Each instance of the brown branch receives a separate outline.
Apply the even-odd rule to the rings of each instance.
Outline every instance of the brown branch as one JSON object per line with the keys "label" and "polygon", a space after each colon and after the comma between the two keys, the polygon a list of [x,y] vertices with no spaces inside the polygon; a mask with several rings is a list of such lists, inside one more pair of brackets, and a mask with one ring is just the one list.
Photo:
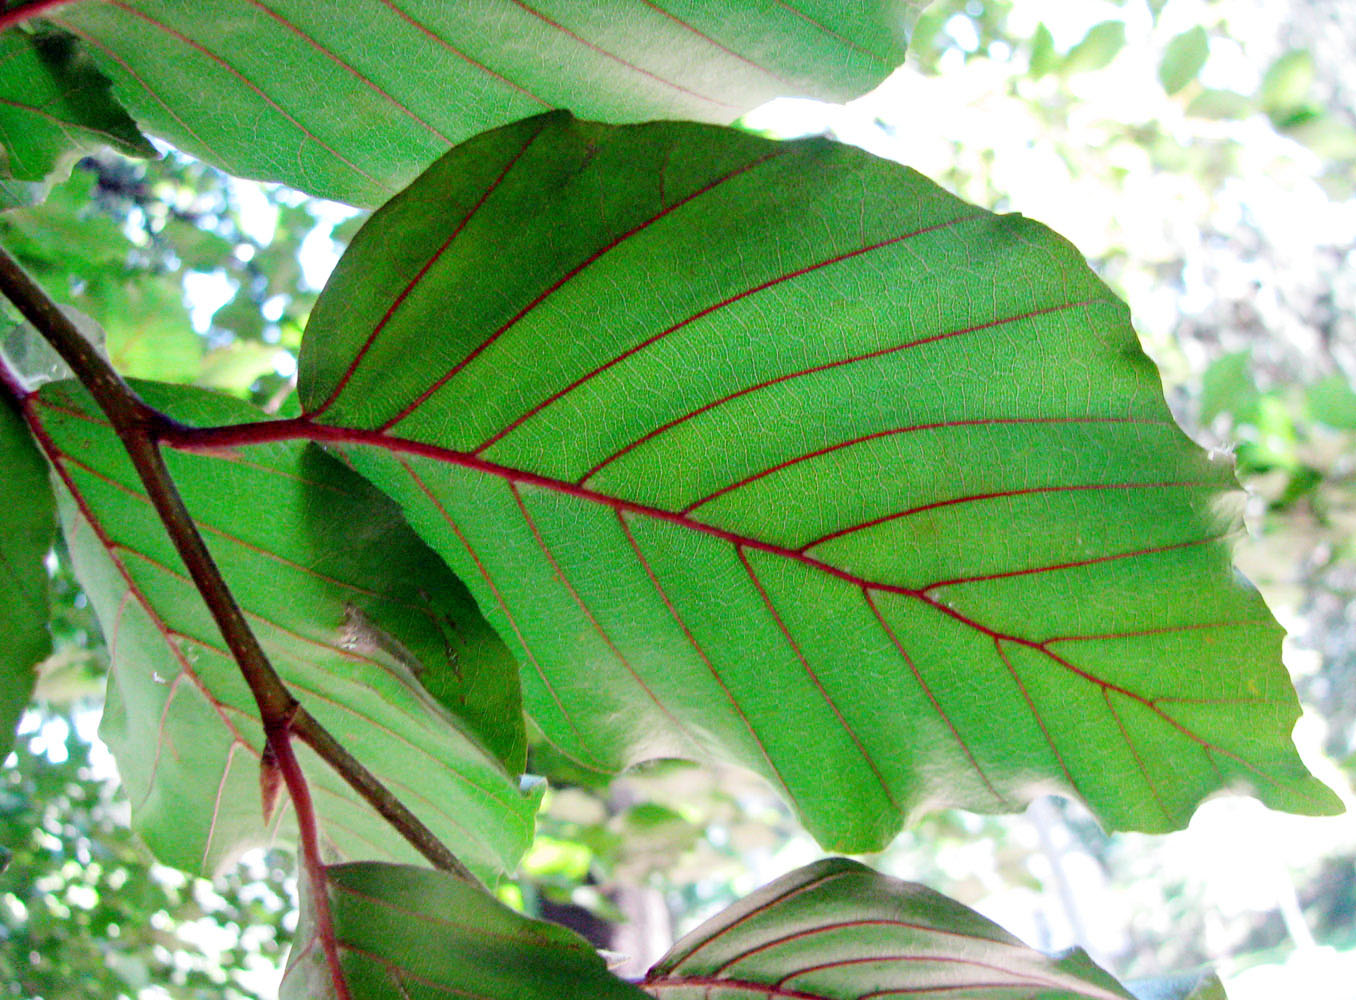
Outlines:
{"label": "brown branch", "polygon": [[[126,450],[166,530],[210,612],[257,703],[266,736],[279,760],[291,756],[290,736],[295,733],[323,759],[381,816],[431,864],[477,886],[479,882],[433,833],[296,701],[268,660],[206,546],[173,481],[160,450],[160,437],[177,426],[168,417],[143,402],[47,295],[32,280],[9,254],[0,248],[0,290],[59,353],[105,413]],[[3,386],[13,395],[15,388],[6,379]]]}

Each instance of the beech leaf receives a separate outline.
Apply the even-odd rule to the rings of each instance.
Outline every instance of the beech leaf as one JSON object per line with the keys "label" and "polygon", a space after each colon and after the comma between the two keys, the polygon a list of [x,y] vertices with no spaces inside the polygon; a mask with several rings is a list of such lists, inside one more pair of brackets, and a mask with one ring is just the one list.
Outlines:
{"label": "beech leaf", "polygon": [[[532,838],[536,794],[523,795],[496,753],[520,770],[525,748],[513,660],[476,612],[465,590],[409,530],[394,507],[358,477],[305,442],[287,442],[243,454],[169,455],[169,467],[217,563],[276,669],[301,703],[477,873],[488,878],[513,867]],[[30,399],[30,417],[64,487],[59,498],[63,524],[78,574],[104,631],[113,664],[101,734],[116,755],[137,828],[161,861],[188,870],[215,872],[246,848],[284,837],[295,819],[288,800],[269,810],[271,778],[256,705],[117,439],[83,389],[57,382]],[[324,763],[298,744],[319,816],[326,849],[336,858],[414,859],[419,856]],[[246,403],[190,387],[137,383],[147,401],[180,420],[245,422],[263,417]],[[350,617],[356,613],[390,640],[354,639]]]}
{"label": "beech leaf", "polygon": [[51,641],[46,625],[51,616],[45,560],[55,534],[55,504],[45,465],[20,416],[4,401],[0,401],[0,506],[5,515],[0,530],[0,640],[0,755],[8,755],[17,725],[36,683],[35,667],[51,652]]}
{"label": "beech leaf", "polygon": [[302,417],[236,436],[310,437],[327,442],[403,506],[412,526],[450,563],[521,661],[526,706],[547,737],[582,764],[608,772],[655,756],[714,756],[752,767],[779,788],[826,847],[863,853],[886,845],[910,813],[945,805],[1006,812],[1047,791],[1081,797],[1109,829],[1179,829],[1206,795],[1233,789],[1301,814],[1340,810],[1338,799],[1305,770],[1288,738],[1300,708],[1279,656],[1281,631],[1257,593],[1230,568],[1230,544],[1241,528],[1233,472],[1192,443],[1171,420],[1154,366],[1141,350],[1124,308],[1067,242],[1036,223],[968,206],[911,170],[822,139],[783,143],[692,123],[611,128],[550,114],[489,133],[453,151],[365,224],[314,308],[300,354]]}
{"label": "beech leaf", "polygon": [[312,194],[369,206],[381,203],[451,145],[484,130],[556,106],[612,121],[682,118],[725,123],[779,95],[845,101],[874,87],[902,61],[908,30],[920,0],[800,0],[796,3],[736,4],[715,0],[657,3],[646,0],[595,0],[585,3],[480,0],[451,4],[435,0],[207,0],[189,5],[177,0],[85,0],[47,12],[51,21],[86,40],[116,84],[118,94],[146,128],[229,173],[284,182]]}
{"label": "beech leaf", "polygon": [[[365,1000],[420,1000],[455,996],[491,1000],[646,1000],[642,992],[607,972],[604,961],[586,941],[565,928],[521,916],[480,891],[437,871],[390,864],[354,863],[327,868],[325,885],[344,976],[351,996]],[[295,944],[280,989],[281,1000],[318,1000],[335,996],[319,940],[311,892],[304,892]]]}
{"label": "beech leaf", "polygon": [[976,912],[923,886],[894,879],[844,858],[829,858],[790,873],[745,898],[685,936],[647,975],[640,985],[658,1000],[773,998],[789,1000],[860,1000],[898,996],[925,998],[963,997],[975,1000],[1132,1000],[1129,994],[1079,950],[1054,959],[1030,948]]}

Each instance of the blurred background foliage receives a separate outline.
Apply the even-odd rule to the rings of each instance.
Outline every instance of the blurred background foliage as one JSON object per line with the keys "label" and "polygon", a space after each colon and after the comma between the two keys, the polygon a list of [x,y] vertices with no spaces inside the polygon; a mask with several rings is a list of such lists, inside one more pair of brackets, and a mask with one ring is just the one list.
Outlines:
{"label": "blurred background foliage", "polygon": [[[1312,767],[1350,802],[1356,747],[1356,67],[1356,6],[1341,0],[937,0],[917,26],[908,64],[874,93],[843,108],[785,99],[748,116],[746,127],[783,136],[824,132],[909,164],[980,206],[1030,215],[1071,239],[1129,304],[1179,420],[1200,443],[1235,455],[1251,532],[1236,555],[1291,633],[1285,653],[1308,713],[1295,734]],[[1080,944],[1121,978],[1154,978],[1218,964],[1234,1000],[1259,1000],[1285,991],[1313,998],[1347,998],[1356,975],[1356,827],[1350,816],[1321,821],[1271,814],[1248,800],[1221,799],[1204,805],[1188,830],[1167,837],[1107,836],[1073,804],[1047,799],[1016,818],[948,812],[925,819],[869,863],[955,896],[1048,951]],[[0,879],[0,997],[270,997],[294,921],[291,859],[260,851],[211,883],[153,864],[130,832],[111,760],[95,736],[105,659],[97,629],[59,551],[52,557],[56,652],[41,668],[37,698],[0,780],[0,843],[10,860]],[[85,158],[42,205],[0,213],[0,239],[50,290],[104,327],[109,355],[126,374],[210,385],[282,414],[293,413],[296,348],[315,294],[362,217],[348,208],[232,178],[172,152],[149,164],[106,153]],[[744,774],[675,762],[654,763],[604,787],[538,745],[529,769],[551,779],[537,841],[503,899],[526,910],[571,924],[639,970],[699,920],[819,852],[765,785]],[[10,351],[25,342],[13,323]]]}

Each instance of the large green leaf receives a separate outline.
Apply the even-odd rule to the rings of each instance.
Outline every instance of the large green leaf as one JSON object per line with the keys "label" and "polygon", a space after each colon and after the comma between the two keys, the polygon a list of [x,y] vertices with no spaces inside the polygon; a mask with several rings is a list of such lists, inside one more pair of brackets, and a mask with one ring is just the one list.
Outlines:
{"label": "large green leaf", "polygon": [[0,151],[3,155],[0,175],[20,182],[41,182],[85,152],[108,144],[131,156],[154,156],[158,155],[111,94],[109,81],[95,68],[74,38],[53,33],[34,35],[12,30],[0,35]]}
{"label": "large green leaf", "polygon": [[1032,221],[975,210],[908,169],[820,139],[782,145],[719,128],[674,123],[613,129],[551,114],[493,132],[455,150],[365,225],[314,310],[300,358],[305,417],[222,440],[296,436],[326,439],[403,506],[413,526],[450,562],[522,661],[527,706],[548,737],[578,761],[607,771],[655,756],[709,754],[747,764],[781,787],[817,838],[838,850],[866,851],[888,842],[908,813],[944,804],[1005,811],[1049,790],[1082,796],[1108,827],[1162,831],[1183,825],[1202,797],[1223,789],[1250,791],[1276,808],[1324,813],[1337,799],[1303,769],[1288,738],[1299,707],[1279,659],[1280,631],[1257,594],[1229,568],[1229,544],[1238,527],[1232,475],[1180,433],[1121,305],[1067,243]]}
{"label": "large green leaf", "polygon": [[[326,889],[343,971],[351,995],[362,1000],[420,1000],[424,998],[473,997],[482,1000],[646,1000],[643,993],[607,972],[606,965],[586,941],[562,927],[525,918],[483,893],[436,871],[387,864],[357,863],[327,868]],[[297,940],[279,991],[282,1000],[319,1000],[335,996],[318,935],[310,893],[303,893]]]}
{"label": "large green leaf", "polygon": [[[171,455],[170,467],[225,577],[276,667],[300,702],[471,866],[484,875],[512,867],[532,837],[535,797],[521,795],[512,776],[488,748],[520,766],[524,751],[515,667],[460,585],[404,525],[397,510],[359,478],[311,446],[294,441],[240,455]],[[289,809],[280,809],[269,827],[261,814],[258,769],[263,736],[252,697],[152,508],[118,440],[84,392],[64,383],[44,388],[31,412],[63,483],[62,520],[78,573],[97,611],[114,662],[101,734],[113,749],[132,802],[134,823],[161,859],[184,869],[214,870],[245,847],[275,838]],[[323,763],[306,751],[302,755],[329,848],[340,858],[412,859],[417,856]],[[256,420],[260,415],[249,405],[197,389],[143,384],[147,399],[180,419],[211,422]]]}
{"label": "large green leaf", "polygon": [[146,128],[231,173],[283,181],[310,193],[371,206],[385,200],[450,145],[483,130],[555,106],[615,122],[663,117],[725,122],[778,95],[846,100],[876,85],[902,60],[909,19],[918,0],[805,0],[732,4],[724,0],[468,0],[454,5],[437,0],[206,0],[85,0],[47,13],[54,22],[87,40],[128,108]]}
{"label": "large green leaf", "polygon": [[19,416],[7,400],[0,400],[0,508],[5,514],[0,529],[0,647],[0,757],[8,754],[19,719],[31,696],[36,681],[35,666],[50,652],[48,580],[44,562],[55,533],[55,506],[45,464]]}
{"label": "large green leaf", "polygon": [[886,877],[850,860],[836,858],[823,860],[782,877],[703,924],[680,941],[643,979],[641,986],[659,1000],[737,1000],[748,997],[773,997],[794,1000],[849,1000],[893,996],[979,1000],[1129,1000],[1130,995],[1080,951],[1055,960],[1028,947],[971,909],[921,886]]}

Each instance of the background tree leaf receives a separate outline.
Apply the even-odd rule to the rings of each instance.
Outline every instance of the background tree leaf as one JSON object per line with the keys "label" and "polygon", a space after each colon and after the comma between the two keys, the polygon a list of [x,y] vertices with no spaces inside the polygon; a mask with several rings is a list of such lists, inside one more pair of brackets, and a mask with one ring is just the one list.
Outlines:
{"label": "background tree leaf", "polygon": [[[531,839],[536,795],[523,795],[489,747],[520,769],[525,749],[514,664],[457,581],[411,533],[393,506],[353,474],[303,442],[292,442],[245,456],[170,455],[170,466],[218,564],[282,677],[303,704],[474,869],[487,876],[512,867]],[[114,662],[101,734],[115,753],[133,805],[134,823],[161,860],[188,870],[214,871],[244,848],[279,837],[280,807],[269,830],[261,817],[257,772],[262,735],[252,698],[145,495],[120,443],[83,392],[64,382],[44,388],[30,410],[65,487],[61,502],[64,527],[80,578],[95,607]],[[338,857],[406,859],[416,856],[329,768],[300,746],[327,844]],[[247,422],[261,415],[246,403],[187,387],[140,384],[148,401],[182,420]]]}
{"label": "background tree leaf", "polygon": [[[327,890],[344,971],[352,996],[366,1000],[418,1000],[455,995],[490,1000],[643,1000],[645,994],[607,972],[604,961],[586,941],[562,927],[522,917],[490,896],[437,871],[389,864],[355,863],[327,868]],[[296,944],[280,989],[281,1000],[308,1000],[333,996],[329,973],[316,940],[309,893],[304,893]]]}
{"label": "background tree leaf", "polygon": [[44,562],[55,534],[55,505],[47,474],[47,469],[21,418],[6,401],[0,401],[0,489],[0,510],[4,510],[4,522],[0,529],[0,632],[0,748],[0,754],[8,754],[19,719],[30,698],[36,681],[35,667],[52,650],[47,625],[51,612],[48,596],[48,577]]}
{"label": "background tree leaf", "polygon": [[908,169],[820,139],[779,145],[743,133],[687,124],[605,127],[554,115],[500,129],[454,150],[363,228],[316,305],[301,353],[302,417],[269,433],[327,439],[404,507],[412,524],[461,576],[523,664],[526,704],[546,736],[577,760],[606,771],[655,756],[714,755],[753,767],[782,790],[815,836],[833,849],[867,851],[887,844],[909,812],[941,805],[1010,811],[1045,790],[1080,795],[1110,828],[1179,828],[1206,794],[1246,789],[1274,807],[1315,814],[1338,808],[1335,797],[1305,771],[1288,739],[1299,708],[1279,658],[1280,631],[1257,594],[1229,568],[1229,537],[1239,529],[1230,468],[1211,461],[1176,428],[1122,306],[1066,242],[1032,221],[975,210]]}
{"label": "background tree leaf", "polygon": [[97,70],[76,39],[63,33],[47,32],[36,34],[12,30],[0,35],[0,150],[4,157],[1,169],[6,177],[22,182],[44,182],[61,168],[67,169],[79,155],[107,144],[130,156],[156,157],[158,153],[138,130],[134,122],[110,94],[110,82]]}
{"label": "background tree leaf", "polygon": [[1131,996],[1080,951],[1055,960],[1030,948],[976,912],[923,886],[890,878],[845,858],[830,858],[792,872],[738,902],[679,941],[640,985],[659,1000],[682,1000],[692,995],[727,1000],[757,995],[813,1000],[853,1000],[878,996],[964,997],[968,1000],[1073,1000],[1077,998],[1128,1000]]}
{"label": "background tree leaf", "polygon": [[1168,94],[1176,94],[1194,79],[1203,67],[1209,55],[1208,35],[1202,26],[1198,25],[1174,37],[1168,44],[1159,67],[1159,79]]}
{"label": "background tree leaf", "polygon": [[47,14],[56,24],[86,39],[116,84],[118,94],[148,130],[234,174],[281,181],[316,195],[367,205],[382,203],[450,145],[485,129],[555,106],[615,122],[670,117],[726,122],[778,95],[847,100],[873,87],[901,62],[915,0],[873,0],[849,5],[823,0],[753,5],[700,0],[661,4],[638,0],[575,3],[487,0],[451,5],[432,0],[332,3],[325,0],[221,0],[189,6],[170,0],[71,3]]}

